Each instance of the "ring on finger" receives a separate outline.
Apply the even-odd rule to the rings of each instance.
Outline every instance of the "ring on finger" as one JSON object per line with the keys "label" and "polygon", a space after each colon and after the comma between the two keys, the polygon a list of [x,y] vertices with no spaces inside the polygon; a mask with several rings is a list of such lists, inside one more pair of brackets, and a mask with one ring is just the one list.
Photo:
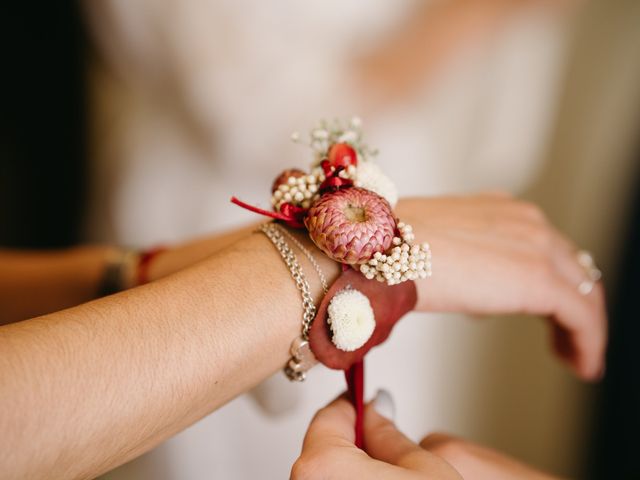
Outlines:
{"label": "ring on finger", "polygon": [[585,271],[587,278],[580,283],[578,287],[579,293],[583,295],[588,295],[593,289],[595,285],[602,277],[602,272],[597,267],[591,253],[585,250],[581,250],[576,253],[576,258],[578,263]]}

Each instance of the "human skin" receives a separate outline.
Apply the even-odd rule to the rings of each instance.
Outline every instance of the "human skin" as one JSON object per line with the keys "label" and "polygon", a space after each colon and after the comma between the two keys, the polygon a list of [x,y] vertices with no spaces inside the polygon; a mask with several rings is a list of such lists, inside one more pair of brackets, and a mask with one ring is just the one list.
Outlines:
{"label": "human skin", "polygon": [[382,415],[376,409],[375,401],[366,406],[364,422],[364,450],[357,448],[354,443],[354,430],[355,410],[344,397],[339,397],[317,413],[310,425],[306,434],[301,455],[292,468],[291,480],[304,480],[370,478],[382,480],[460,480],[464,479],[483,480],[559,480],[549,475],[533,469],[517,461],[488,448],[441,433],[428,435],[418,444],[412,441],[396,428],[392,420]]}
{"label": "human skin", "polygon": [[586,380],[598,380],[603,374],[608,329],[603,286],[599,282],[589,295],[580,295],[578,287],[586,278],[584,270],[576,261],[576,246],[549,223],[545,215],[536,205],[513,198],[508,194],[493,192],[471,196],[404,199],[395,211],[407,223],[417,225],[416,238],[429,240],[433,253],[433,277],[425,282],[419,282],[417,310],[435,312],[459,312],[477,315],[520,313],[542,316],[551,320],[552,345],[558,356],[570,366],[578,376]]}
{"label": "human skin", "polygon": [[[35,317],[85,303],[97,297],[104,267],[109,259],[118,254],[119,249],[108,245],[93,245],[69,248],[64,250],[39,251],[0,249],[0,325]],[[154,259],[149,268],[149,279],[153,281],[201,261],[218,251],[249,235],[255,229],[254,225],[221,234],[195,239],[172,246]],[[126,288],[135,286],[135,272],[128,268],[123,275],[123,283]],[[34,303],[33,298],[39,299]]]}
{"label": "human skin", "polygon": [[543,13],[553,18],[570,15],[581,5],[581,0],[558,1],[538,0],[486,0],[471,2],[464,0],[451,0],[442,2],[419,2],[406,20],[388,33],[384,42],[380,42],[354,59],[352,66],[358,91],[364,97],[369,108],[380,109],[391,103],[406,101],[432,85],[447,68],[447,64],[458,59],[467,52],[480,48],[494,40],[496,35],[508,28],[509,23],[527,13],[534,16]]}
{"label": "human skin", "polygon": [[[300,296],[281,258],[267,238],[257,233],[243,233],[218,251],[193,265],[149,284],[65,310],[0,327],[0,463],[4,478],[92,478],[142,454],[261,381],[285,365],[290,341],[299,334],[302,311]],[[465,197],[402,200],[395,209],[399,217],[413,225],[417,240],[428,240],[432,245],[434,277],[417,282],[419,311],[455,311],[478,314],[523,312],[552,317],[560,353],[583,379],[596,379],[602,370],[606,331],[602,289],[598,286],[588,297],[577,294],[577,285],[586,277],[574,258],[573,246],[551,227],[537,208],[498,193]],[[317,302],[322,288],[307,259],[298,253]],[[315,255],[330,282],[337,277],[339,267],[314,249]],[[298,236],[310,248],[314,248],[304,234]]]}

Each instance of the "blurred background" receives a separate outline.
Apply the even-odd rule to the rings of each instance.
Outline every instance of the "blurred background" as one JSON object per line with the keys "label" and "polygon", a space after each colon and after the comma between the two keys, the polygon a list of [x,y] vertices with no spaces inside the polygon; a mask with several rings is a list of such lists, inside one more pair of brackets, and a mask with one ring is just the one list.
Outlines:
{"label": "blurred background", "polygon": [[[107,0],[32,4],[12,2],[3,16],[0,130],[0,244],[15,247],[56,248],[84,242],[107,242],[138,247],[166,244],[256,220],[227,201],[232,194],[265,207],[268,203],[268,182],[279,170],[309,161],[309,152],[287,140],[294,129],[304,132],[322,118],[362,116],[368,143],[380,148],[379,162],[406,195],[458,194],[487,189],[503,189],[541,204],[551,220],[583,247],[592,251],[603,271],[610,304],[612,327],[606,379],[597,386],[582,384],[555,360],[548,349],[546,324],[531,318],[470,319],[452,315],[413,315],[401,323],[390,340],[368,357],[367,394],[383,386],[395,395],[399,426],[415,439],[433,430],[445,430],[491,446],[543,469],[566,477],[640,479],[636,451],[640,422],[639,338],[640,232],[640,3],[636,0],[322,0],[245,0]],[[341,375],[317,367],[303,385],[292,385],[278,375],[142,457],[104,476],[109,479],[287,478],[312,413],[344,388]]]}

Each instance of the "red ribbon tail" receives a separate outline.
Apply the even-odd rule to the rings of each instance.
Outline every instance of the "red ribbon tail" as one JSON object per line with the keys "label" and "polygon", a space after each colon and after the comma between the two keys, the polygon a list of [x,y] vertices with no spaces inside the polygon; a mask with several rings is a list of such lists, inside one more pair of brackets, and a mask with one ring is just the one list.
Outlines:
{"label": "red ribbon tail", "polygon": [[359,448],[364,449],[364,404],[364,359],[355,363],[348,369],[344,371],[348,389],[349,398],[356,412],[355,431],[355,445]]}
{"label": "red ribbon tail", "polygon": [[230,201],[235,204],[243,208],[252,212],[256,213],[276,219],[285,221],[289,221],[291,219],[284,215],[277,212],[270,211],[259,208],[246,203],[238,199],[237,197],[233,196]]}
{"label": "red ribbon tail", "polygon": [[233,203],[249,211],[282,221],[291,227],[297,229],[304,228],[304,224],[301,219],[306,211],[306,210],[286,204],[285,205],[289,207],[287,211],[277,212],[266,210],[260,208],[246,203],[234,196],[229,200]]}

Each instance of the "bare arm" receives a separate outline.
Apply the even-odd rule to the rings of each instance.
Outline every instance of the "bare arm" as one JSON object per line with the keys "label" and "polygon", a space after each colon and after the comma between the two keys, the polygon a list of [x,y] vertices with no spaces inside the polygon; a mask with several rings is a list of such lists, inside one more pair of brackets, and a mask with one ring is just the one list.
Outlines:
{"label": "bare arm", "polygon": [[[154,283],[67,310],[0,328],[0,461],[4,478],[91,478],[141,454],[254,385],[286,363],[289,344],[300,331],[301,301],[287,269],[265,236],[253,234],[193,267]],[[321,257],[328,278],[334,278],[339,271],[336,265]],[[319,296],[320,286],[309,265],[305,265],[314,294]]]}
{"label": "bare arm", "polygon": [[[117,257],[119,251],[114,246],[79,246],[65,250],[35,251],[0,249],[0,325],[35,317],[81,304],[97,298],[106,265],[110,258]],[[156,258],[150,267],[149,275],[152,280],[158,279],[198,262],[249,234],[256,226],[250,226],[222,234],[200,238],[171,247]],[[124,271],[123,285],[128,288],[135,285],[134,268]]]}
{"label": "bare arm", "polygon": [[0,325],[29,318],[83,303],[96,297],[105,264],[109,256],[114,253],[114,248],[103,246],[77,248],[60,251],[36,251],[0,250]]}
{"label": "bare arm", "polygon": [[[91,478],[137,456],[259,382],[286,362],[289,343],[300,332],[301,299],[280,257],[266,238],[252,233],[196,265],[148,285],[50,315],[0,327],[0,465],[4,478]],[[434,277],[417,282],[419,310],[482,313],[524,312],[551,317],[554,328],[556,350],[582,378],[595,379],[602,370],[607,331],[602,290],[598,285],[590,295],[579,295],[577,287],[585,275],[575,260],[575,247],[550,226],[538,208],[501,195],[403,200],[398,206],[399,216],[413,225],[417,240],[429,239],[434,255]],[[299,254],[317,300],[320,293],[319,281],[305,258]],[[338,267],[323,256],[316,255],[330,282],[338,275]]]}

